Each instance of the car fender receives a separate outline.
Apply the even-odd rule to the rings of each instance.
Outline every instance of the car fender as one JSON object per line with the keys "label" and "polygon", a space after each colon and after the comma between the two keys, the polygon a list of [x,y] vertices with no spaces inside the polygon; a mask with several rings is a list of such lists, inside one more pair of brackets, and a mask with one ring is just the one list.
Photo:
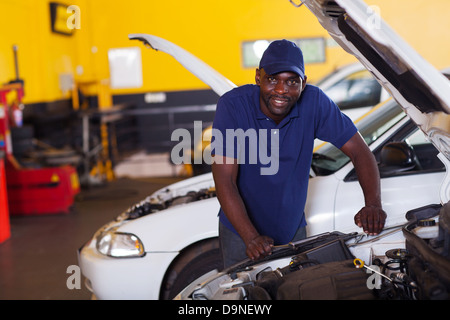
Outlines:
{"label": "car fender", "polygon": [[[138,236],[144,245],[145,252],[175,252],[179,251],[193,243],[209,238],[218,237],[218,214],[220,206],[216,197],[175,206],[169,208],[128,222],[122,225],[118,230],[120,232],[127,232]],[[170,225],[170,229],[166,228]]]}
{"label": "car fender", "polygon": [[312,178],[309,180],[307,200],[305,206],[305,212],[307,223],[307,235],[310,236],[329,231],[334,229],[335,211],[334,207],[335,205],[335,197],[339,181],[336,177],[336,175],[331,175],[329,176],[320,176]]}

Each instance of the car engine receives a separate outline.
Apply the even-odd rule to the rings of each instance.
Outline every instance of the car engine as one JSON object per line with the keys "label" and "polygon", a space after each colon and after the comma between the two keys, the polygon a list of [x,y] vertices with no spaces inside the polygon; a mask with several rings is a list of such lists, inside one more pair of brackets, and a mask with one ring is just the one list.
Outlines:
{"label": "car engine", "polygon": [[[359,245],[357,233],[346,234],[338,232],[330,232],[305,239],[274,250],[271,256],[257,262],[246,260],[240,264],[214,274],[207,274],[193,283],[178,295],[177,299],[202,300],[319,300],[351,300],[355,299],[412,300],[432,299],[441,300],[450,298],[450,202],[444,206],[432,205],[409,211],[406,216],[408,222],[400,228],[404,238],[404,246],[390,248],[382,256],[374,255],[368,265],[353,255],[354,248]],[[373,238],[372,243],[382,240]]]}
{"label": "car engine", "polygon": [[148,197],[142,201],[132,206],[118,216],[118,220],[131,220],[139,218],[152,213],[167,209],[174,206],[211,198],[216,196],[215,187],[211,187],[209,188],[203,188],[197,191],[188,191],[180,195],[172,196],[171,190],[164,190],[154,195]]}

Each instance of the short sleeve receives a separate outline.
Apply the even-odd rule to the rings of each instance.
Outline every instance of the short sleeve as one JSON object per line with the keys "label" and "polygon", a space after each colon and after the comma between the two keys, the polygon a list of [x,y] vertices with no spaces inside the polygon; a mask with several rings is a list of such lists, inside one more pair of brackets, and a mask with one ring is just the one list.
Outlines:
{"label": "short sleeve", "polygon": [[319,90],[317,100],[318,102],[315,116],[318,120],[316,123],[316,138],[325,141],[330,142],[338,148],[340,148],[357,132],[357,128],[349,117],[343,113],[339,108],[323,91]]}

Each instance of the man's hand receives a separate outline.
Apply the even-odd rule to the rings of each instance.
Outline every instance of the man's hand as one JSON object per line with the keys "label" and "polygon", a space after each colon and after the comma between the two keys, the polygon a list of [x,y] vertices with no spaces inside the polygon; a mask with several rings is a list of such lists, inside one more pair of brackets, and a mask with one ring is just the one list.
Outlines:
{"label": "man's hand", "polygon": [[263,236],[259,235],[251,240],[247,243],[246,244],[247,250],[246,248],[246,253],[249,258],[253,260],[258,260],[256,259],[262,258],[272,253],[273,241],[273,239],[267,236]]}
{"label": "man's hand", "polygon": [[381,207],[375,206],[365,206],[355,215],[354,220],[356,225],[363,228],[363,231],[370,235],[374,235],[379,234],[382,230],[384,226],[387,215],[382,209]]}

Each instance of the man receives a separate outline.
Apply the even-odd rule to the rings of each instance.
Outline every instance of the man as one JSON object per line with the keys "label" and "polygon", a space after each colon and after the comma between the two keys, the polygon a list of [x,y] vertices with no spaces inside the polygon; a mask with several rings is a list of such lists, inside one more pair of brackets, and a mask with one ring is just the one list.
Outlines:
{"label": "man", "polygon": [[[212,168],[217,194],[221,206],[220,213],[219,234],[225,268],[246,258],[258,259],[270,254],[273,246],[299,240],[306,237],[304,209],[314,142],[315,137],[330,142],[343,151],[353,162],[365,199],[365,206],[355,216],[355,223],[370,235],[378,234],[384,226],[386,215],[381,206],[379,173],[375,159],[354,125],[320,89],[311,85],[307,85],[302,52],[294,43],[286,40],[273,41],[263,54],[255,76],[256,85],[245,85],[234,89],[222,96],[218,103],[213,128],[212,153],[215,157]],[[269,153],[275,170],[267,171]],[[242,140],[235,137],[238,130],[247,133]],[[259,150],[259,158],[252,157],[254,150]],[[225,138],[217,139],[217,132]]]}

